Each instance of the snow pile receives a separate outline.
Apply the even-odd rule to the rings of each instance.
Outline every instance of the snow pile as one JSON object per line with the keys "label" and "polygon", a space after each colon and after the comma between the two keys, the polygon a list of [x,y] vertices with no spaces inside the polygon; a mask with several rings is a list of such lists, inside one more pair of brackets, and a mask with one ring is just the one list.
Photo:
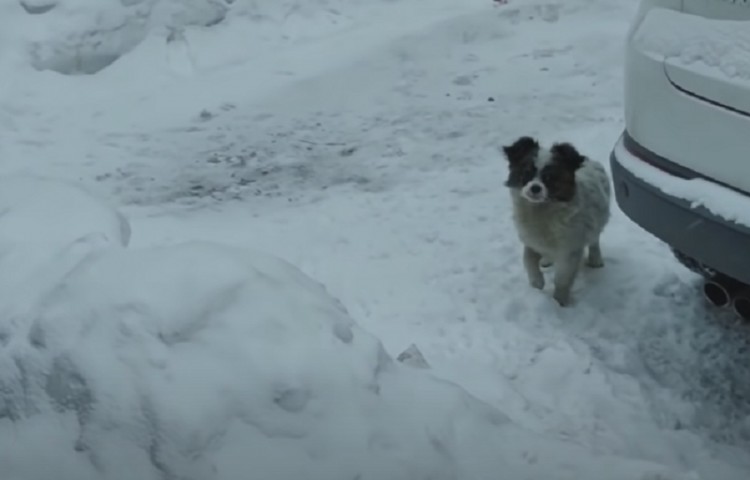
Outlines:
{"label": "snow pile", "polygon": [[[33,67],[40,70],[51,70],[64,74],[89,74],[94,73],[109,65],[141,42],[147,33],[149,28],[148,17],[154,1],[84,0],[49,0],[44,8],[28,8],[16,9],[16,15],[25,27],[25,45]],[[21,2],[20,7],[25,4],[29,6],[29,2]]]}
{"label": "snow pile", "polygon": [[737,80],[750,80],[750,20],[740,21],[715,20],[665,9],[658,8],[650,11],[634,33],[634,41],[640,48],[659,57],[678,61],[685,65],[701,64],[721,73],[724,77]]}
{"label": "snow pile", "polygon": [[[3,196],[0,235],[0,267],[5,285],[12,287],[13,274],[33,248],[57,252],[37,272],[57,272],[38,283],[23,281],[27,294],[0,296],[0,462],[5,480],[197,479],[328,480],[333,478],[375,480],[536,478],[594,480],[606,472],[609,479],[698,478],[672,475],[661,466],[609,456],[552,438],[541,438],[516,427],[509,418],[455,387],[393,361],[375,338],[360,329],[323,287],[280,259],[205,242],[139,249],[123,248],[119,216],[92,197],[75,196],[70,187],[28,182],[25,188]],[[74,212],[104,221],[103,226],[72,220]],[[20,238],[36,239],[29,247],[16,242]]]}
{"label": "snow pile", "polygon": [[[16,291],[29,293],[40,289],[40,282],[54,282],[62,272],[57,269],[65,263],[55,260],[63,254],[72,259],[86,251],[110,245],[124,247],[130,242],[130,228],[128,222],[121,214],[96,197],[75,185],[33,176],[11,175],[0,179],[0,261],[0,289],[4,292]],[[41,278],[43,274],[53,275],[45,281]]]}
{"label": "snow pile", "polygon": [[[365,1],[325,0],[302,1],[298,0],[21,0],[0,5],[0,27],[14,30],[7,35],[36,70],[49,70],[68,75],[92,74],[100,71],[139,46],[151,36],[155,36],[162,45],[176,39],[189,44],[192,39],[205,50],[195,54],[209,57],[227,55],[227,45],[233,45],[229,50],[260,52],[284,42],[303,39],[347,25],[355,19],[342,12],[352,10],[352,4],[365,7],[359,14],[367,15],[374,7]],[[222,24],[218,33],[211,28]],[[147,49],[153,49],[155,45],[147,44]],[[375,3],[389,3],[385,0]]]}

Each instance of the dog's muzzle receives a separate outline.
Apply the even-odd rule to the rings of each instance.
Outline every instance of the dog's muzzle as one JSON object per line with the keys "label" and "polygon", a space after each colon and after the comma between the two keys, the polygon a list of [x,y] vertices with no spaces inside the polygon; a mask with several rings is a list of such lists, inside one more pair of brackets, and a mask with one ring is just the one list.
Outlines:
{"label": "dog's muzzle", "polygon": [[532,203],[541,203],[547,200],[547,193],[546,188],[541,182],[533,181],[526,185],[521,192],[523,197],[527,200]]}

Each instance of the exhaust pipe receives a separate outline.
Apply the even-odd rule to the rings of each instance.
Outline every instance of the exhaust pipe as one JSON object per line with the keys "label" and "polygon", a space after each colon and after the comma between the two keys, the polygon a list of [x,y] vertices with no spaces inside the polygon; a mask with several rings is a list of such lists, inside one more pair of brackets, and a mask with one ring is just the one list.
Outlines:
{"label": "exhaust pipe", "polygon": [[[716,307],[726,307],[733,303],[735,296],[744,288],[743,284],[729,277],[721,275],[717,275],[705,281],[703,287],[703,291],[705,299]],[[750,292],[748,292],[747,301],[747,311],[750,316]],[[743,303],[740,308],[745,308]]]}
{"label": "exhaust pipe", "polygon": [[750,321],[750,287],[744,289],[735,296],[732,303],[733,309],[736,315],[740,318],[745,321]]}

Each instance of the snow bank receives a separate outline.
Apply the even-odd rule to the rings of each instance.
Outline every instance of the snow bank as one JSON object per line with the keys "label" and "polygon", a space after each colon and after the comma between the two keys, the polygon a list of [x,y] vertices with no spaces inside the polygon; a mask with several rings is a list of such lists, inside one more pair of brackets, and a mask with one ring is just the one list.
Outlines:
{"label": "snow bank", "polygon": [[127,246],[130,238],[130,227],[125,217],[102,199],[74,184],[38,176],[18,174],[0,177],[0,228],[3,250],[30,243],[61,246],[93,233],[101,234],[109,241],[122,246]]}
{"label": "snow bank", "polygon": [[65,269],[65,262],[56,262],[60,255],[75,258],[88,252],[109,246],[123,247],[128,245],[130,237],[130,227],[127,220],[116,210],[97,197],[75,185],[33,176],[11,175],[0,178],[0,263],[0,291],[29,294],[44,288],[40,285],[57,281]]}
{"label": "snow bank", "polygon": [[[163,45],[176,39],[191,43],[191,36],[197,36],[195,45],[203,48],[192,55],[211,57],[227,55],[227,50],[266,52],[270,44],[307,38],[349,23],[352,19],[348,13],[364,6],[364,12],[370,12],[372,2],[344,0],[96,0],[22,0],[18,2],[7,2],[0,6],[0,30],[13,28],[13,42],[28,58],[28,63],[38,70],[49,70],[68,75],[91,74],[98,72],[135,49],[152,35],[158,37]],[[228,36],[217,39],[213,27],[219,25],[229,32]],[[387,0],[375,3],[389,3]],[[192,45],[182,47],[191,49]]]}
{"label": "snow bank", "polygon": [[40,70],[51,70],[64,74],[89,74],[98,72],[138,46],[152,30],[171,30],[192,27],[209,27],[224,21],[231,2],[217,0],[37,0],[38,5],[32,6],[31,0],[24,0],[14,12],[16,19],[24,25],[23,34],[32,66]]}
{"label": "snow bank", "polygon": [[633,40],[640,48],[661,58],[676,60],[685,65],[702,64],[729,79],[745,81],[750,80],[750,21],[715,20],[659,8],[650,11],[635,32]]}

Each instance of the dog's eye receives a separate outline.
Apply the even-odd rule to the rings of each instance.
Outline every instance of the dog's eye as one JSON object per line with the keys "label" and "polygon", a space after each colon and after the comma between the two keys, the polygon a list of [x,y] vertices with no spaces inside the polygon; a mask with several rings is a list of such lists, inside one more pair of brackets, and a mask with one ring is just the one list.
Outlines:
{"label": "dog's eye", "polygon": [[553,183],[559,178],[559,174],[554,171],[546,170],[541,173],[541,178],[544,183]]}
{"label": "dog's eye", "polygon": [[528,167],[524,169],[522,177],[524,183],[528,182],[532,180],[536,174],[536,169],[532,166],[528,166]]}

